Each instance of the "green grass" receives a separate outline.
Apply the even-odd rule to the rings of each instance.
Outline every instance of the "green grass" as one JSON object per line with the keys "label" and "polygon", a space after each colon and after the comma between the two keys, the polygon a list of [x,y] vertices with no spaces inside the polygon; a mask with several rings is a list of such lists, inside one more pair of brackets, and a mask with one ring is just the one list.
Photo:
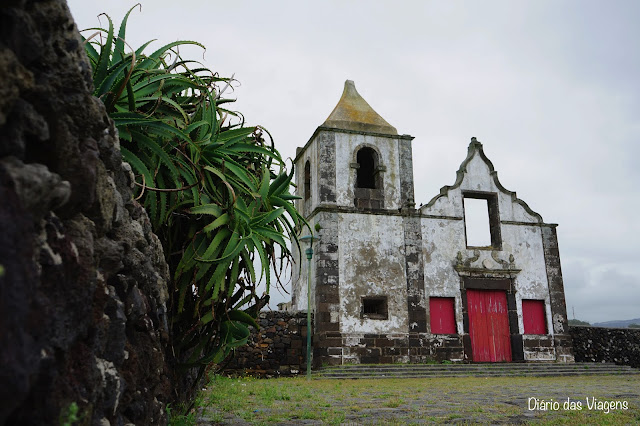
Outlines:
{"label": "green grass", "polygon": [[411,424],[419,419],[437,423],[464,421],[490,423],[514,423],[530,421],[552,424],[640,424],[640,396],[621,397],[629,402],[629,410],[606,413],[595,411],[528,411],[526,397],[531,396],[562,401],[569,397],[573,400],[595,397],[602,400],[611,400],[622,394],[640,394],[640,376],[600,376],[596,378],[584,376],[549,378],[461,378],[329,380],[315,379],[309,382],[304,378],[261,379],[247,378],[236,379],[214,376],[202,395],[206,419],[239,418],[252,424],[268,424],[280,422],[294,423],[305,420],[319,421],[323,424],[339,424],[346,422],[397,424]]}
{"label": "green grass", "polygon": [[[195,411],[185,413],[186,409],[182,406],[178,407],[172,407],[170,403],[166,406],[166,410],[168,418],[168,422],[169,426],[195,426],[196,422],[196,415]],[[218,413],[214,413],[217,417],[221,417]]]}
{"label": "green grass", "polygon": [[396,408],[404,404],[404,400],[400,398],[396,397],[395,397],[388,399],[383,405],[388,408]]}

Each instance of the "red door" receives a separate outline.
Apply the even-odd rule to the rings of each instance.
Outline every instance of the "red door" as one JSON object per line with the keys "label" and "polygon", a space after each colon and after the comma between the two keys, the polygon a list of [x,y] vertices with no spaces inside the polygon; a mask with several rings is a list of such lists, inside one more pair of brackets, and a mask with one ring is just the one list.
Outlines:
{"label": "red door", "polygon": [[471,341],[473,361],[478,362],[492,362],[511,361],[511,349],[506,296],[506,292],[498,290],[476,290],[468,289],[467,294],[467,299],[469,322],[469,330]]}

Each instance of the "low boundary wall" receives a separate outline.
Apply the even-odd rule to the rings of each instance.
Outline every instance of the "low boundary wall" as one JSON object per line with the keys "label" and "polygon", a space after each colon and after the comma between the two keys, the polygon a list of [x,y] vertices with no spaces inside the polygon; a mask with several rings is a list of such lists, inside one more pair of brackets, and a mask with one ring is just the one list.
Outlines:
{"label": "low boundary wall", "polygon": [[[226,362],[223,372],[227,374],[240,374],[266,378],[271,377],[293,376],[305,373],[306,369],[306,313],[293,313],[282,311],[260,312],[258,320],[260,330],[251,329],[251,335],[247,345],[236,349]],[[576,362],[608,362],[640,368],[640,329],[622,329],[572,326],[568,330],[572,338],[575,358]],[[380,357],[378,362],[389,361],[390,357]]]}
{"label": "low boundary wall", "polygon": [[591,327],[574,326],[568,328],[573,340],[574,353],[576,362],[608,362],[640,368],[640,329],[610,328]]}
{"label": "low boundary wall", "polygon": [[259,330],[250,327],[251,333],[248,344],[235,350],[228,360],[226,366],[222,362],[224,374],[239,374],[260,377],[271,377],[292,376],[306,372],[306,352],[307,320],[306,313],[291,313],[283,311],[260,312],[257,322],[260,326]]}

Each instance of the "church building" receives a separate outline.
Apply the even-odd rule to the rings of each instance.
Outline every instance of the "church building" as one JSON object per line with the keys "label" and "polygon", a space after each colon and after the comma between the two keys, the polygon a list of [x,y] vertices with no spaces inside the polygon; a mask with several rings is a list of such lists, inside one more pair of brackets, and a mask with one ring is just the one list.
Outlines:
{"label": "church building", "polygon": [[[341,98],[332,113],[297,153],[295,160],[298,210],[304,215],[318,241],[313,244],[314,255],[311,262],[311,309],[314,314],[313,359],[314,366],[353,363],[419,363],[444,360],[474,362],[574,361],[569,333],[555,224],[548,224],[522,200],[501,185],[492,163],[484,154],[482,144],[473,137],[453,184],[442,188],[437,196],[420,208],[415,208],[411,135],[402,135],[373,110],[357,91],[352,81],[347,81]],[[307,265],[302,244],[302,260],[297,256],[292,279],[292,311],[307,311]],[[470,214],[479,208],[488,218],[487,241],[477,242],[471,238]],[[310,235],[310,229],[304,228],[300,236]]]}

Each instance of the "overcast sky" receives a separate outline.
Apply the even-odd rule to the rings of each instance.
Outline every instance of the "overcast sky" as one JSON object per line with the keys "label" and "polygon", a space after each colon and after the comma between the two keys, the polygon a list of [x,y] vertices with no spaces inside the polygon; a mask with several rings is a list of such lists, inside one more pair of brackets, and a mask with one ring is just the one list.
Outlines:
{"label": "overcast sky", "polygon": [[[174,1],[157,0],[143,2],[141,11],[131,13],[127,41],[136,48],[148,39],[158,39],[151,48],[179,39],[196,40],[208,47],[202,63],[223,76],[235,75],[241,84],[232,93],[249,124],[259,124],[270,130],[283,157],[294,157],[296,146],[303,146],[336,105],[346,79],[354,80],[359,92],[377,112],[402,134],[412,134],[416,203],[427,203],[443,186],[452,184],[471,137],[477,137],[497,170],[502,184],[521,198],[548,223],[558,223],[558,236],[569,317],[593,322],[640,317],[640,173],[638,169],[640,150],[640,2],[636,1],[376,1]],[[92,2],[72,0],[68,3],[80,29],[98,26],[98,13],[106,12],[118,23],[135,1]],[[202,59],[202,52],[188,51],[190,58]],[[275,294],[273,306],[284,298]]]}

